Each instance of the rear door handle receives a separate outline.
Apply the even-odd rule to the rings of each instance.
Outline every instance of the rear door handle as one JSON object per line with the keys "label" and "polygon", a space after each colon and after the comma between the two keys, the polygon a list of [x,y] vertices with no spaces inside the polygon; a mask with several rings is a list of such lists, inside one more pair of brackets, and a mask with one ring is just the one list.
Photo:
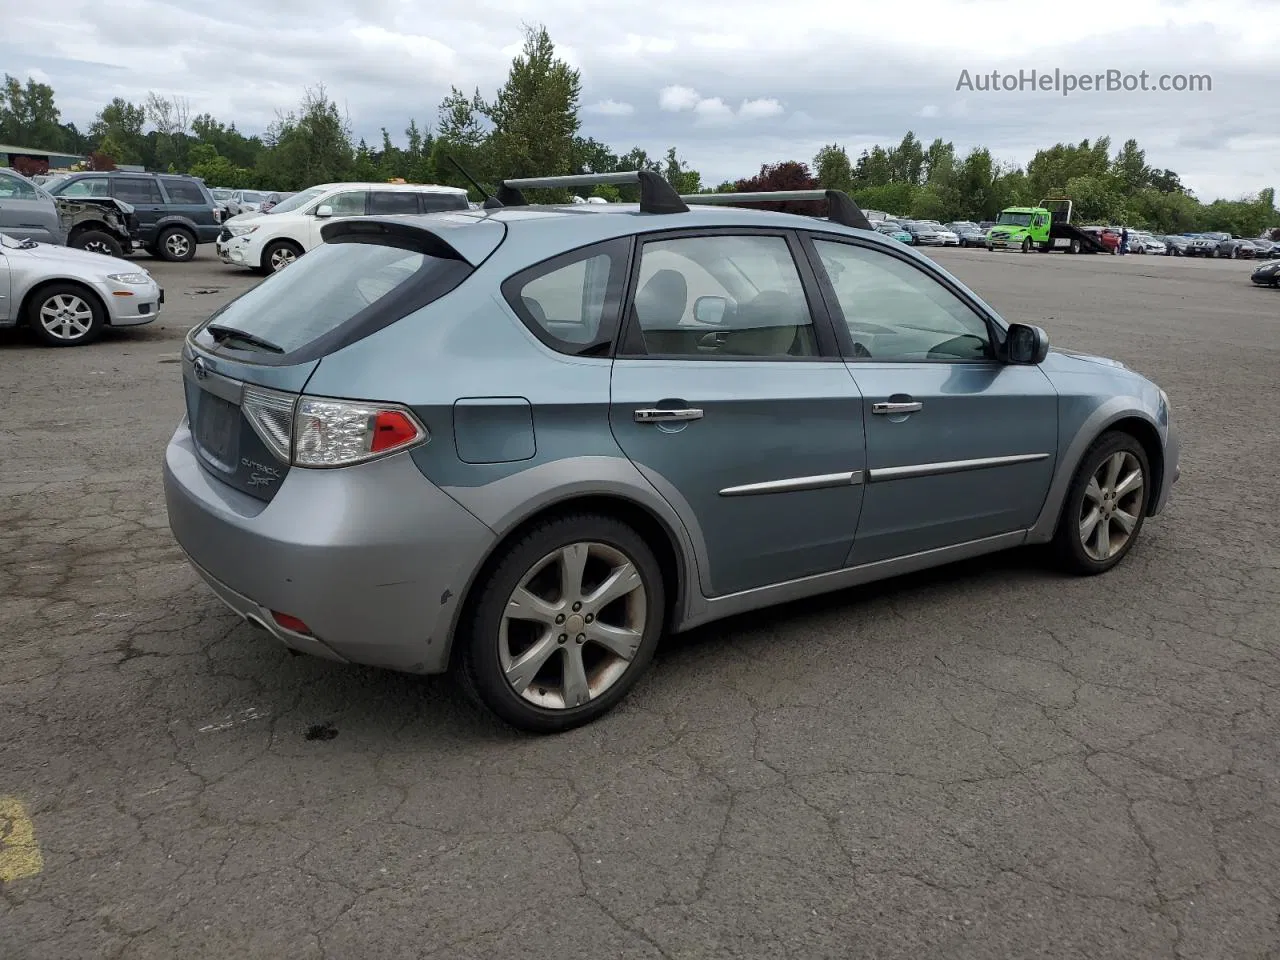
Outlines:
{"label": "rear door handle", "polygon": [[873,404],[872,411],[875,414],[901,414],[922,411],[923,403],[915,401],[909,401],[907,402],[877,402]]}
{"label": "rear door handle", "polygon": [[644,408],[635,410],[634,421],[641,423],[666,422],[677,421],[687,421],[703,419],[703,409],[693,408],[673,409]]}

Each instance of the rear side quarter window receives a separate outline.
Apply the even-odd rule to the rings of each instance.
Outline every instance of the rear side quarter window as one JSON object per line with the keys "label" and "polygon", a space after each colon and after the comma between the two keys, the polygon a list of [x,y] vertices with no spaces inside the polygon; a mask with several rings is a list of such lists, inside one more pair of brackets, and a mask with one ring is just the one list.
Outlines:
{"label": "rear side quarter window", "polygon": [[631,248],[631,239],[622,238],[582,248],[557,256],[518,273],[504,282],[501,288],[504,298],[530,331],[544,344],[559,352],[575,355],[605,355],[611,352],[618,331]]}
{"label": "rear side quarter window", "polygon": [[212,205],[211,201],[205,197],[203,192],[199,185],[193,181],[176,178],[162,178],[161,182],[169,198],[169,202],[176,205]]}

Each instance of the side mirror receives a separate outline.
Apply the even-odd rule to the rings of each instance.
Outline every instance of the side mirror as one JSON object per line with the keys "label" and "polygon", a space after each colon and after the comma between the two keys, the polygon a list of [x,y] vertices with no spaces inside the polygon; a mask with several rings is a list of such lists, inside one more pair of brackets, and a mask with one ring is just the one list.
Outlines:
{"label": "side mirror", "polygon": [[722,325],[730,304],[726,298],[715,296],[702,296],[695,301],[693,313],[694,318],[698,323],[708,325]]}
{"label": "side mirror", "polygon": [[1014,323],[1009,326],[1005,345],[1005,355],[1008,362],[1013,364],[1032,365],[1039,364],[1046,359],[1050,346],[1048,334],[1039,326]]}
{"label": "side mirror", "polygon": [[334,212],[332,206],[328,204],[320,204],[313,213],[318,218],[329,218],[333,216]]}

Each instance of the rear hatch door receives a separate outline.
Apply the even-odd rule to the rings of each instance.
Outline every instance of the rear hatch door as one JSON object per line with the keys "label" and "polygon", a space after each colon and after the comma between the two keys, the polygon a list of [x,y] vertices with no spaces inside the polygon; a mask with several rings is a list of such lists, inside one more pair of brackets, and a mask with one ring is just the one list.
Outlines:
{"label": "rear hatch door", "polygon": [[504,224],[467,214],[388,220],[364,218],[325,225],[323,244],[226,305],[188,334],[182,357],[186,409],[195,448],[203,467],[228,485],[261,501],[270,501],[289,473],[294,403],[326,356],[391,324],[455,289],[498,245],[506,234]]}

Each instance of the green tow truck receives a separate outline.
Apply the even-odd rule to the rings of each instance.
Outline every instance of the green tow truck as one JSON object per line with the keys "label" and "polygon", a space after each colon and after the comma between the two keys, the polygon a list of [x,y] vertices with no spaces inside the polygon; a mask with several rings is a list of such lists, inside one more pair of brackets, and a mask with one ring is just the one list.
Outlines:
{"label": "green tow truck", "polygon": [[1018,248],[1026,254],[1034,250],[1047,253],[1056,250],[1072,253],[1110,253],[1098,237],[1071,225],[1072,201],[1068,199],[1043,199],[1037,207],[1008,207],[1001,211],[994,226],[987,232],[987,250]]}

